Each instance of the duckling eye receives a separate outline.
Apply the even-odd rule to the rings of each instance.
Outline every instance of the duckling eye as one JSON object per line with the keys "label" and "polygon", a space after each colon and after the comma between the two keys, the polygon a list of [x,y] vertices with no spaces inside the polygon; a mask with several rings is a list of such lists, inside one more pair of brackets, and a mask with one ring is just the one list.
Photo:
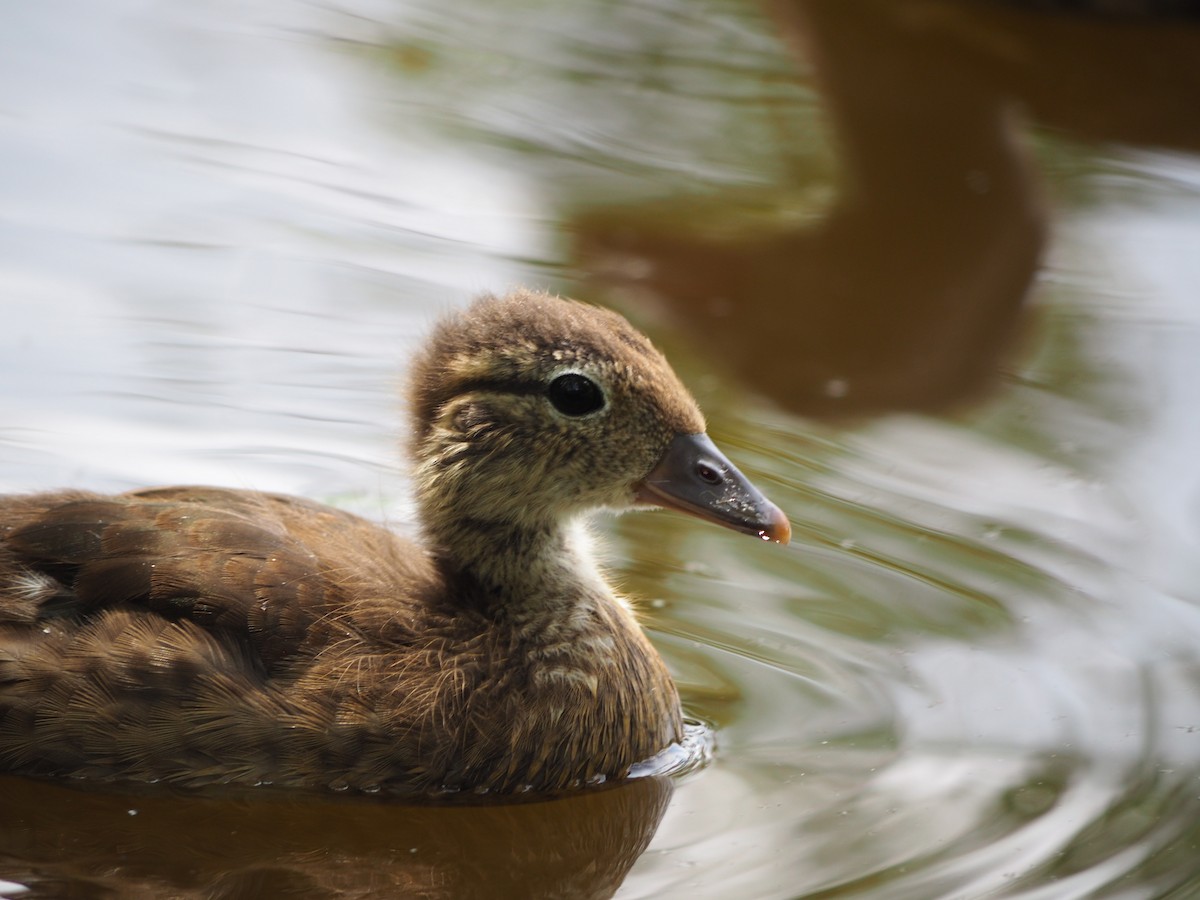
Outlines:
{"label": "duckling eye", "polygon": [[569,416],[582,416],[600,409],[604,406],[604,396],[597,384],[585,376],[575,373],[566,373],[555,378],[548,386],[547,395],[550,401],[559,412]]}

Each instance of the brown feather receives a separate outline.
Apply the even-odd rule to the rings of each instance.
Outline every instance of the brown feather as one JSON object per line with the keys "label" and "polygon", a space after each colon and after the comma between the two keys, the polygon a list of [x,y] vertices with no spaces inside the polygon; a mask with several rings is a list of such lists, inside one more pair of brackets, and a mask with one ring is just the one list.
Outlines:
{"label": "brown feather", "polygon": [[[630,613],[611,595],[582,545],[576,520],[594,506],[629,506],[635,482],[650,470],[672,435],[704,429],[697,406],[650,343],[613,313],[527,291],[488,299],[440,325],[414,367],[411,392],[417,489],[425,546],[415,545],[366,520],[296,498],[204,487],[161,488],[105,497],[76,491],[0,499],[0,768],[27,773],[183,783],[238,782],[425,791],[559,789],[599,776],[617,778],[682,735],[679,701],[667,670]],[[552,412],[538,386],[563,369],[587,371],[603,382],[612,414],[573,422]]]}

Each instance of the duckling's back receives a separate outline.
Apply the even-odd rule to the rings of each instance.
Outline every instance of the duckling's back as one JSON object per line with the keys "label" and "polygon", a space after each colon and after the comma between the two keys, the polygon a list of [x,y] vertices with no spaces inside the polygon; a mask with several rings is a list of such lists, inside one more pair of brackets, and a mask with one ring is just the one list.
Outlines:
{"label": "duckling's back", "polygon": [[0,505],[0,767],[18,771],[196,782],[285,779],[312,765],[306,758],[333,734],[339,698],[337,689],[296,691],[300,679],[341,651],[369,652],[372,644],[361,634],[386,620],[394,639],[404,640],[405,626],[421,628],[415,618],[434,580],[430,564],[416,547],[357,517],[295,498],[185,486],[108,497],[78,492],[4,498]]}

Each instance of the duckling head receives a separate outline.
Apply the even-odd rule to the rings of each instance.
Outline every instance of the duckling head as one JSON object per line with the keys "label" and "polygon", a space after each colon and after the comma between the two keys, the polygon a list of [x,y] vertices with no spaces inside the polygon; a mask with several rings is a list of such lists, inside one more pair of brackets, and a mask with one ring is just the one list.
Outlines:
{"label": "duckling head", "polygon": [[702,412],[660,352],[622,317],[611,311],[533,291],[520,290],[502,297],[486,296],[439,324],[411,373],[410,402],[418,500],[424,527],[437,537],[465,520],[503,528],[546,531],[596,508],[622,510],[639,505],[670,506],[735,529],[786,543],[791,530],[782,512],[756,490],[707,438]]}

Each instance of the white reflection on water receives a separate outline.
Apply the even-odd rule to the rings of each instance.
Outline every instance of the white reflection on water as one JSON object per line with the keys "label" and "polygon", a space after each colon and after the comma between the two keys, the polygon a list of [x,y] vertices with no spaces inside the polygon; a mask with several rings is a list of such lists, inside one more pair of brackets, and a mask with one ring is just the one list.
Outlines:
{"label": "white reflection on water", "polygon": [[[21,4],[8,11],[0,39],[0,152],[4,170],[0,230],[0,282],[6,306],[0,421],[14,448],[3,482],[13,490],[82,480],[96,487],[122,487],[149,479],[215,481],[296,490],[316,486],[320,476],[282,475],[289,449],[279,431],[305,430],[316,444],[304,453],[379,465],[394,458],[377,433],[398,418],[394,392],[397,361],[432,313],[482,289],[500,289],[524,278],[514,259],[538,257],[542,240],[523,178],[418,129],[398,129],[384,117],[386,80],[313,30],[316,7],[280,6],[240,16],[218,4]],[[369,408],[347,414],[346,397],[369,395]],[[20,474],[22,452],[34,471]],[[47,471],[45,452],[60,462]]]}

